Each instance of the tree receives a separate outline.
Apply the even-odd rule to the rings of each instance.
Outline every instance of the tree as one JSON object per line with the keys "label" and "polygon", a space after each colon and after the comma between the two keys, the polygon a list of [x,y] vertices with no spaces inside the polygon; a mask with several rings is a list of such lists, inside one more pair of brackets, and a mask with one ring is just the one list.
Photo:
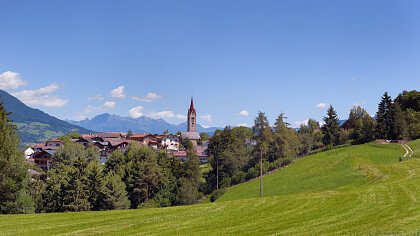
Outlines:
{"label": "tree", "polygon": [[202,141],[208,141],[210,139],[210,135],[209,134],[205,132],[201,132],[200,135]]}
{"label": "tree", "polygon": [[410,108],[406,110],[405,109],[404,114],[406,126],[406,134],[409,139],[414,140],[420,138],[420,111],[414,111],[414,110]]}
{"label": "tree", "polygon": [[323,142],[325,146],[335,146],[339,144],[340,140],[340,130],[339,121],[336,112],[332,106],[333,105],[330,105],[327,111],[327,116],[323,118],[323,119],[325,123],[322,127],[321,129],[323,134]]}
{"label": "tree", "polygon": [[386,139],[388,134],[389,134],[389,128],[391,124],[391,116],[390,111],[392,103],[391,97],[389,96],[387,92],[385,92],[381,99],[380,103],[378,105],[378,110],[375,117],[376,121],[376,125],[375,130],[376,128],[376,134],[377,138],[384,139]]}
{"label": "tree", "polygon": [[104,205],[104,209],[110,210],[115,209],[126,209],[130,207],[130,202],[127,196],[126,187],[126,186],[119,175],[114,173],[115,172],[109,172],[105,177],[105,192]]}
{"label": "tree", "polygon": [[397,96],[394,102],[398,104],[399,104],[400,107],[402,111],[404,111],[408,109],[411,109],[416,112],[420,112],[420,92],[415,90],[411,90],[413,91],[404,91]]}
{"label": "tree", "polygon": [[274,151],[273,158],[272,162],[278,159],[291,159],[297,156],[300,148],[299,139],[295,131],[287,127],[291,124],[284,122],[285,117],[283,113],[278,116],[278,117],[274,126],[274,132],[273,147]]}
{"label": "tree", "polygon": [[0,102],[0,213],[4,214],[23,213],[29,213],[34,212],[34,203],[29,193],[28,184],[30,180],[28,173],[28,167],[22,154],[18,151],[19,140],[16,132],[16,128],[8,118],[10,114],[6,112],[2,102]]}
{"label": "tree", "polygon": [[390,108],[390,119],[388,131],[387,136],[388,139],[395,140],[401,139],[403,138],[406,126],[405,121],[404,114],[400,107],[398,103],[393,103]]}
{"label": "tree", "polygon": [[365,109],[359,106],[354,106],[350,111],[349,118],[342,127],[350,131],[349,139],[350,138],[354,144],[360,144],[372,141],[375,139],[375,121],[368,113]]}
{"label": "tree", "polygon": [[[228,126],[221,130],[217,130],[213,136],[209,141],[209,145],[207,151],[211,168],[206,176],[207,186],[207,192],[209,193],[220,187],[227,187],[231,184],[231,180],[235,179],[234,183],[239,183],[245,180],[242,176],[241,172],[244,172],[251,159],[250,155],[251,149],[246,145],[253,137],[252,129],[245,127],[236,127],[232,129],[232,128]],[[218,183],[223,183],[222,186]]]}
{"label": "tree", "polygon": [[322,138],[323,138],[319,123],[315,120],[313,119],[309,119],[307,123],[308,124],[301,124],[298,133],[301,147],[300,151],[300,155],[305,155],[312,151],[313,150],[320,148],[323,144],[322,143]]}
{"label": "tree", "polygon": [[254,138],[256,141],[256,149],[258,153],[259,151],[259,156],[257,153],[257,157],[258,155],[260,160],[259,162],[260,168],[260,197],[264,196],[263,195],[262,188],[263,162],[263,160],[267,153],[269,148],[269,145],[272,140],[272,131],[265,113],[264,113],[260,111],[257,116],[254,120],[254,124],[253,128]]}
{"label": "tree", "polygon": [[86,179],[86,185],[88,192],[88,199],[90,206],[90,210],[97,210],[106,209],[105,204],[106,194],[104,174],[102,165],[97,161],[90,161],[87,165],[85,173],[87,178]]}

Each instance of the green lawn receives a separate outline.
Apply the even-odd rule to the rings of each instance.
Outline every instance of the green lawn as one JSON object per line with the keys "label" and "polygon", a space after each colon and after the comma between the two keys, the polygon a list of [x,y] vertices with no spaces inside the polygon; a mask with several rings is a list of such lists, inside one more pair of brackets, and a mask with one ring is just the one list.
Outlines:
{"label": "green lawn", "polygon": [[[363,145],[341,148],[303,158],[286,168],[264,177],[264,198],[258,198],[258,181],[253,181],[231,188],[218,202],[191,206],[134,210],[97,212],[19,215],[0,215],[0,234],[38,235],[65,234],[82,235],[95,234],[184,235],[223,235],[227,234],[246,235],[284,234],[293,235],[333,234],[337,235],[350,234],[378,235],[401,234],[420,234],[420,158],[411,158],[400,163],[398,159],[406,152],[397,144],[382,145],[366,144]],[[418,140],[409,144],[415,151],[419,151],[420,141]]]}

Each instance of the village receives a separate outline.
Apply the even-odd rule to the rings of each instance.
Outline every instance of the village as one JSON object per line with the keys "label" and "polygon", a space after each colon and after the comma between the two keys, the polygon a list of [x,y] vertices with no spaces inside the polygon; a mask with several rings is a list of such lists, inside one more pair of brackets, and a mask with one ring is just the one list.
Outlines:
{"label": "village", "polygon": [[[202,139],[196,128],[196,111],[192,97],[188,113],[188,124],[186,132],[179,132],[176,134],[162,133],[164,134],[153,134],[143,133],[143,134],[127,132],[108,132],[98,133],[82,134],[77,138],[72,138],[71,141],[82,145],[86,148],[94,146],[98,152],[100,161],[104,165],[115,150],[125,151],[129,144],[135,142],[141,145],[147,146],[157,151],[166,151],[174,158],[178,160],[185,161],[187,157],[187,152],[182,143],[188,140],[193,144],[195,152],[202,164],[207,163],[207,156],[206,152],[208,145],[208,141]],[[45,171],[49,170],[52,164],[53,157],[56,151],[65,145],[65,141],[55,138],[42,143],[34,144],[27,148],[24,152],[27,161],[36,165]]]}

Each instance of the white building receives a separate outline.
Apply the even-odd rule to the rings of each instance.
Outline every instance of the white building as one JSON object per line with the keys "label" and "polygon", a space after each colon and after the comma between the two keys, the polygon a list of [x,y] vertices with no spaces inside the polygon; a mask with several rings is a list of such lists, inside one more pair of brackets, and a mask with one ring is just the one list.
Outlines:
{"label": "white building", "polygon": [[179,137],[176,135],[170,134],[166,134],[162,136],[161,142],[161,146],[162,148],[166,148],[168,150],[178,151],[179,150],[179,146],[180,142]]}
{"label": "white building", "polygon": [[34,153],[34,150],[33,149],[29,147],[29,148],[26,149],[24,153],[26,158],[26,159],[30,158],[30,155]]}

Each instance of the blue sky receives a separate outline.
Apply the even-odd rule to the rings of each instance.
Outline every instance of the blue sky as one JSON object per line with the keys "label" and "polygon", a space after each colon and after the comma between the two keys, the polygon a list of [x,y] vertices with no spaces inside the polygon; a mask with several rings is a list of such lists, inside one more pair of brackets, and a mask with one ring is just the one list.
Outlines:
{"label": "blue sky", "polygon": [[341,118],[346,118],[352,105],[359,104],[374,114],[381,95],[387,90],[394,97],[403,90],[420,89],[420,1],[414,1],[192,1],[0,1],[0,87],[17,96],[30,105],[62,119],[76,119],[89,118],[104,112],[121,115],[162,117],[172,123],[184,122],[190,98],[193,93],[200,123],[206,126],[219,126],[244,124],[251,125],[258,111],[265,111],[271,123],[283,111],[293,126],[309,118],[321,120],[327,110],[322,104],[333,104]]}

